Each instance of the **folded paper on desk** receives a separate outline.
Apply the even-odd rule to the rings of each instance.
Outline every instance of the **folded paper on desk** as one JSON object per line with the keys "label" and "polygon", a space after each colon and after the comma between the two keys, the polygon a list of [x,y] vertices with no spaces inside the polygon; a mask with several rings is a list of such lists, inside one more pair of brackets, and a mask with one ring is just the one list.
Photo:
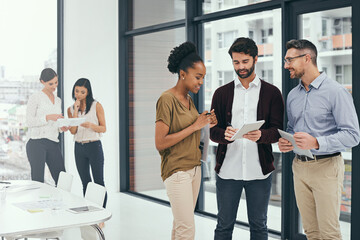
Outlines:
{"label": "folded paper on desk", "polygon": [[46,200],[32,201],[27,202],[23,202],[13,203],[13,205],[31,213],[35,213],[44,211],[46,209],[64,209],[65,205],[62,200],[54,199],[50,199]]}
{"label": "folded paper on desk", "polygon": [[83,206],[81,207],[69,208],[68,211],[74,213],[79,213],[88,212],[101,210],[103,209],[93,206]]}
{"label": "folded paper on desk", "polygon": [[243,135],[248,133],[249,132],[254,131],[260,129],[260,128],[265,122],[265,120],[261,120],[254,122],[250,123],[246,123],[235,133],[231,139],[232,140],[238,139],[243,137]]}
{"label": "folded paper on desk", "polygon": [[297,146],[294,138],[292,134],[286,132],[279,129],[278,130],[279,134],[280,132],[281,137],[289,141],[293,146],[294,147],[293,152],[299,155],[307,156],[308,157],[313,158],[313,155],[310,150],[305,150],[301,149]]}
{"label": "folded paper on desk", "polygon": [[72,118],[64,119],[66,118],[61,118],[57,120],[58,126],[58,127],[71,126],[78,126],[83,123],[85,122],[85,118]]}

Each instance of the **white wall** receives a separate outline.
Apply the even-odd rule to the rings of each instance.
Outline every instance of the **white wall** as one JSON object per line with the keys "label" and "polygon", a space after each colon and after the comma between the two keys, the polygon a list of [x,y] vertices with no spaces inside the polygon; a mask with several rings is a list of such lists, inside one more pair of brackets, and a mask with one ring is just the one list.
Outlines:
{"label": "white wall", "polygon": [[[119,127],[118,94],[118,0],[112,0],[100,1],[98,0],[64,0],[64,106],[66,110],[73,102],[71,95],[72,88],[76,80],[82,77],[88,78],[91,81],[94,98],[100,102],[104,108],[106,121],[107,130],[102,139],[105,158],[105,166],[104,170],[105,184],[109,191],[118,191],[119,187]],[[74,157],[74,142],[71,134],[68,131],[65,135],[65,159],[67,171],[75,176],[75,180],[73,188],[73,192],[80,194],[82,189],[80,179],[76,169]]]}

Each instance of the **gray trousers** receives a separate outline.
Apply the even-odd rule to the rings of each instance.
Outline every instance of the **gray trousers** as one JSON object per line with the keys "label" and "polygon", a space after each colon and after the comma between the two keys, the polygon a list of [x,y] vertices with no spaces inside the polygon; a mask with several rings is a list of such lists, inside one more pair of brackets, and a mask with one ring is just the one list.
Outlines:
{"label": "gray trousers", "polygon": [[56,184],[57,184],[60,172],[65,171],[64,160],[61,153],[59,143],[52,141],[48,139],[43,138],[41,139],[31,139],[27,142],[26,147],[26,151],[27,155],[31,168],[31,179],[35,181],[44,182],[44,176],[45,162],[48,166],[51,174]]}

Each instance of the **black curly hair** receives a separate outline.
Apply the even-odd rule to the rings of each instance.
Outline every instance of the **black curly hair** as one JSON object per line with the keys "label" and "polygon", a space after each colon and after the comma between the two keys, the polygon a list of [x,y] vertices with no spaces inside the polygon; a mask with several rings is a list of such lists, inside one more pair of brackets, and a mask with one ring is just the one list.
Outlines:
{"label": "black curly hair", "polygon": [[195,45],[191,42],[185,42],[180,45],[172,49],[168,58],[168,65],[167,67],[171,73],[176,74],[174,73],[180,74],[180,70],[187,72],[187,69],[194,66],[194,63],[201,62],[203,62],[202,58],[198,55],[196,49]]}

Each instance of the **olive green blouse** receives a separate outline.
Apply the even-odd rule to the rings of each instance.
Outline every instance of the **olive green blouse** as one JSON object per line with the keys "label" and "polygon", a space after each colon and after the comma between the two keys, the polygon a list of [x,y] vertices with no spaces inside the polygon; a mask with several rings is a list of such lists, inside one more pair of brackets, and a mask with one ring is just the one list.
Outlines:
{"label": "olive green blouse", "polygon": [[[161,158],[161,176],[163,181],[174,173],[180,171],[185,171],[200,165],[201,152],[199,148],[200,140],[200,130],[198,130],[176,144],[166,149],[159,151]],[[190,109],[186,107],[169,91],[164,91],[158,100],[156,106],[156,122],[161,121],[169,126],[169,135],[180,131],[186,128],[195,122],[199,114],[190,96],[189,95]]]}

